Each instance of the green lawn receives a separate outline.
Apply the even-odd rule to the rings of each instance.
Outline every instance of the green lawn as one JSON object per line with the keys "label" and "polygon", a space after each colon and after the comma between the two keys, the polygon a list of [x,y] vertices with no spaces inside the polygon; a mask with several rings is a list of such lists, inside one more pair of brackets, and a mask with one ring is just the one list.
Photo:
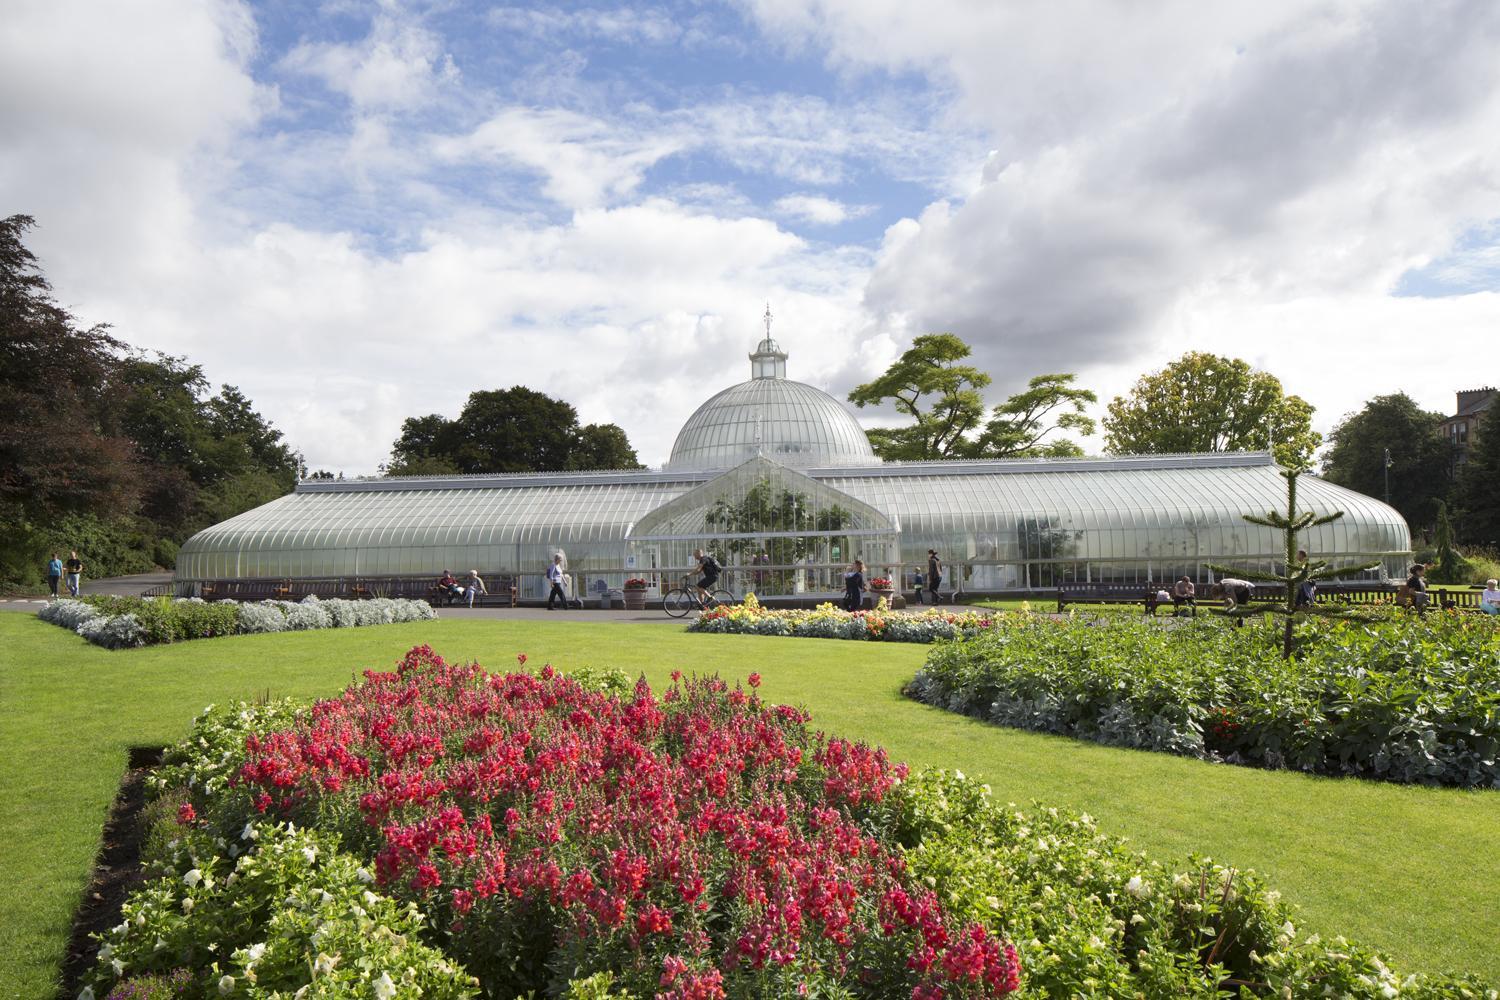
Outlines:
{"label": "green lawn", "polygon": [[73,910],[130,746],[166,743],[182,735],[193,715],[208,702],[263,694],[308,696],[332,693],[367,666],[387,667],[410,645],[426,641],[449,659],[475,658],[495,671],[509,668],[518,652],[562,666],[615,665],[660,682],[672,668],[764,677],[763,695],[808,706],[820,728],[887,746],[896,757],[917,765],[953,766],[991,783],[999,797],[1020,802],[1035,799],[1088,811],[1151,854],[1167,859],[1193,851],[1261,871],[1303,910],[1303,923],[1321,933],[1343,933],[1381,948],[1405,971],[1471,971],[1499,983],[1500,871],[1500,793],[1421,789],[1241,769],[991,727],[906,701],[898,690],[924,658],[924,647],[759,637],[690,635],[664,624],[467,620],[309,633],[238,637],[124,652],[106,652],[27,614],[3,613],[0,627],[0,997],[48,997]]}

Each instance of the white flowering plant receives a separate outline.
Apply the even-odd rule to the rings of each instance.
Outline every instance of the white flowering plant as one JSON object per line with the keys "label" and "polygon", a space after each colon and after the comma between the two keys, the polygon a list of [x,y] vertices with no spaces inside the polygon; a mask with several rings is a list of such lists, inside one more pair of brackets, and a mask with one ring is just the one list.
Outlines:
{"label": "white flowering plant", "polygon": [[359,601],[336,599],[322,601],[313,595],[299,602],[269,601],[242,603],[230,600],[207,602],[199,598],[143,598],[96,596],[79,599],[53,601],[37,612],[42,620],[72,630],[91,642],[112,649],[127,648],[234,634],[255,634],[434,620],[436,613],[426,601],[382,598]]}
{"label": "white flowering plant", "polygon": [[457,1000],[476,996],[478,984],[453,962],[420,939],[424,919],[413,904],[403,904],[371,890],[369,873],[354,856],[341,851],[332,835],[275,824],[261,824],[236,857],[231,855],[229,840],[189,827],[177,842],[169,873],[137,890],[122,908],[122,922],[101,936],[101,946],[86,996],[102,997],[126,977],[187,968],[193,977],[192,996],[269,997]]}
{"label": "white flowering plant", "polygon": [[993,801],[987,787],[957,772],[927,771],[914,775],[890,792],[878,820],[904,846],[912,871],[966,918],[985,921],[992,931],[1016,943],[1028,996],[1063,998],[1081,996],[1216,996],[1226,982],[1256,986],[1244,996],[1334,996],[1370,1000],[1400,995],[1418,1000],[1498,1000],[1496,991],[1469,977],[1396,975],[1372,952],[1339,939],[1326,942],[1298,931],[1293,910],[1254,873],[1228,868],[1205,858],[1190,857],[1173,866],[1151,860],[1100,830],[1089,815],[1038,806],[1026,811]]}

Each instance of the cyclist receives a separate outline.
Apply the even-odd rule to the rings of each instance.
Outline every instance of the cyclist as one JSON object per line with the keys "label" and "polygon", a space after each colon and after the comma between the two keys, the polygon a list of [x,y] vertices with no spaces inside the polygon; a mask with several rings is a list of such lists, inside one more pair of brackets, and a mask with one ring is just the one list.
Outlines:
{"label": "cyclist", "polygon": [[701,549],[695,549],[693,555],[701,576],[697,583],[700,602],[705,605],[709,603],[711,594],[721,571],[721,567],[711,555],[707,554]]}

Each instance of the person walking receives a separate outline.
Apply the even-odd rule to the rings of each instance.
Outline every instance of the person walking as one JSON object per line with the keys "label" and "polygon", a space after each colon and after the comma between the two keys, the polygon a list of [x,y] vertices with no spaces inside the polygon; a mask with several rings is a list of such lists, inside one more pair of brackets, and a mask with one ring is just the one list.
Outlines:
{"label": "person walking", "polygon": [[927,586],[931,595],[931,603],[935,606],[940,603],[939,586],[942,579],[942,563],[934,549],[929,549],[928,554],[926,580]]}
{"label": "person walking", "polygon": [[59,597],[59,590],[60,582],[63,572],[63,563],[54,551],[47,566],[47,576],[50,594],[51,598],[55,600]]}
{"label": "person walking", "polygon": [[488,593],[486,586],[476,569],[471,569],[466,587],[467,605],[472,609],[476,595]]}
{"label": "person walking", "polygon": [[554,610],[554,601],[560,600],[564,610],[568,610],[569,606],[567,596],[563,588],[564,575],[562,567],[562,554],[553,556],[553,561],[546,571],[546,577],[550,584],[550,589],[547,604],[548,611]]}
{"label": "person walking", "polygon": [[85,567],[76,551],[70,551],[70,557],[64,565],[68,590],[71,596],[76,597],[80,595],[81,575]]}
{"label": "person walking", "polygon": [[925,604],[924,591],[925,579],[922,570],[919,568],[913,571],[912,577],[915,590],[915,597],[918,604],[921,605]]}
{"label": "person walking", "polygon": [[859,610],[863,602],[863,594],[866,589],[866,584],[863,573],[865,564],[860,560],[856,559],[844,576],[845,588],[845,610],[851,612]]}

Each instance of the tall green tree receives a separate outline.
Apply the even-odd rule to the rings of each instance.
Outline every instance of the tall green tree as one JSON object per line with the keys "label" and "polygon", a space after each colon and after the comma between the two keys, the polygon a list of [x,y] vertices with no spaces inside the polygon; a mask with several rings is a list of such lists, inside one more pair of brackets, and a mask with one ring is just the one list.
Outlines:
{"label": "tall green tree", "polygon": [[915,422],[907,427],[867,431],[873,449],[885,460],[919,460],[964,457],[970,445],[965,436],[982,427],[986,407],[981,391],[991,383],[990,376],[971,365],[959,363],[970,356],[971,348],[957,335],[943,333],[919,335],[908,350],[881,376],[852,390],[847,398],[861,408],[891,402],[897,410]]}
{"label": "tall green tree", "polygon": [[0,515],[0,585],[13,586],[38,582],[41,561],[49,550],[78,548],[97,576],[170,564],[178,543],[199,528],[284,494],[295,482],[299,459],[238,389],[226,386],[213,396],[200,368],[182,359],[130,350],[100,326],[83,328],[51,298],[51,289],[23,238],[34,223],[27,215],[0,220]]}
{"label": "tall green tree", "polygon": [[1042,456],[1063,457],[1082,455],[1084,450],[1077,443],[1065,438],[1045,439],[1056,430],[1072,431],[1085,436],[1095,433],[1095,421],[1087,415],[1086,406],[1099,402],[1096,393],[1075,386],[1076,375],[1068,372],[1033,376],[1025,390],[1012,396],[996,407],[977,445],[975,457],[997,458]]}
{"label": "tall green tree", "polygon": [[384,471],[394,475],[457,473],[470,474],[642,467],[623,430],[613,423],[580,426],[574,406],[523,386],[472,392],[458,418],[450,420],[436,413],[403,421],[401,434],[393,445],[391,460]]}
{"label": "tall green tree", "polygon": [[1321,438],[1311,427],[1312,406],[1298,396],[1285,394],[1280,381],[1270,374],[1254,370],[1246,361],[1191,351],[1159,371],[1144,375],[1126,396],[1114,398],[1103,421],[1107,452],[1122,454],[1263,450],[1270,446],[1279,463],[1289,468],[1306,469]]}
{"label": "tall green tree", "polygon": [[1481,419],[1469,448],[1468,458],[1460,470],[1456,497],[1459,510],[1458,536],[1465,544],[1484,546],[1500,551],[1500,404],[1492,404]]}
{"label": "tall green tree", "polygon": [[951,333],[919,335],[908,350],[879,378],[856,387],[847,397],[859,407],[889,403],[914,422],[906,427],[871,429],[867,433],[874,451],[885,460],[935,460],[959,458],[992,458],[1083,454],[1080,446],[1066,439],[1045,440],[1058,429],[1092,434],[1095,422],[1086,415],[1086,405],[1098,402],[1095,393],[1074,386],[1074,374],[1044,374],[1030,379],[1027,388],[989,411],[982,392],[993,382],[989,375],[963,362],[972,353],[968,344]]}
{"label": "tall green tree", "polygon": [[[1444,414],[1424,410],[1405,392],[1373,397],[1361,410],[1345,416],[1329,434],[1329,447],[1322,461],[1322,475],[1330,481],[1376,498],[1385,498],[1388,480],[1390,501],[1414,530],[1426,530],[1434,526],[1439,504],[1451,489],[1452,447],[1440,431]],[[1386,468],[1387,450],[1391,464]]]}

